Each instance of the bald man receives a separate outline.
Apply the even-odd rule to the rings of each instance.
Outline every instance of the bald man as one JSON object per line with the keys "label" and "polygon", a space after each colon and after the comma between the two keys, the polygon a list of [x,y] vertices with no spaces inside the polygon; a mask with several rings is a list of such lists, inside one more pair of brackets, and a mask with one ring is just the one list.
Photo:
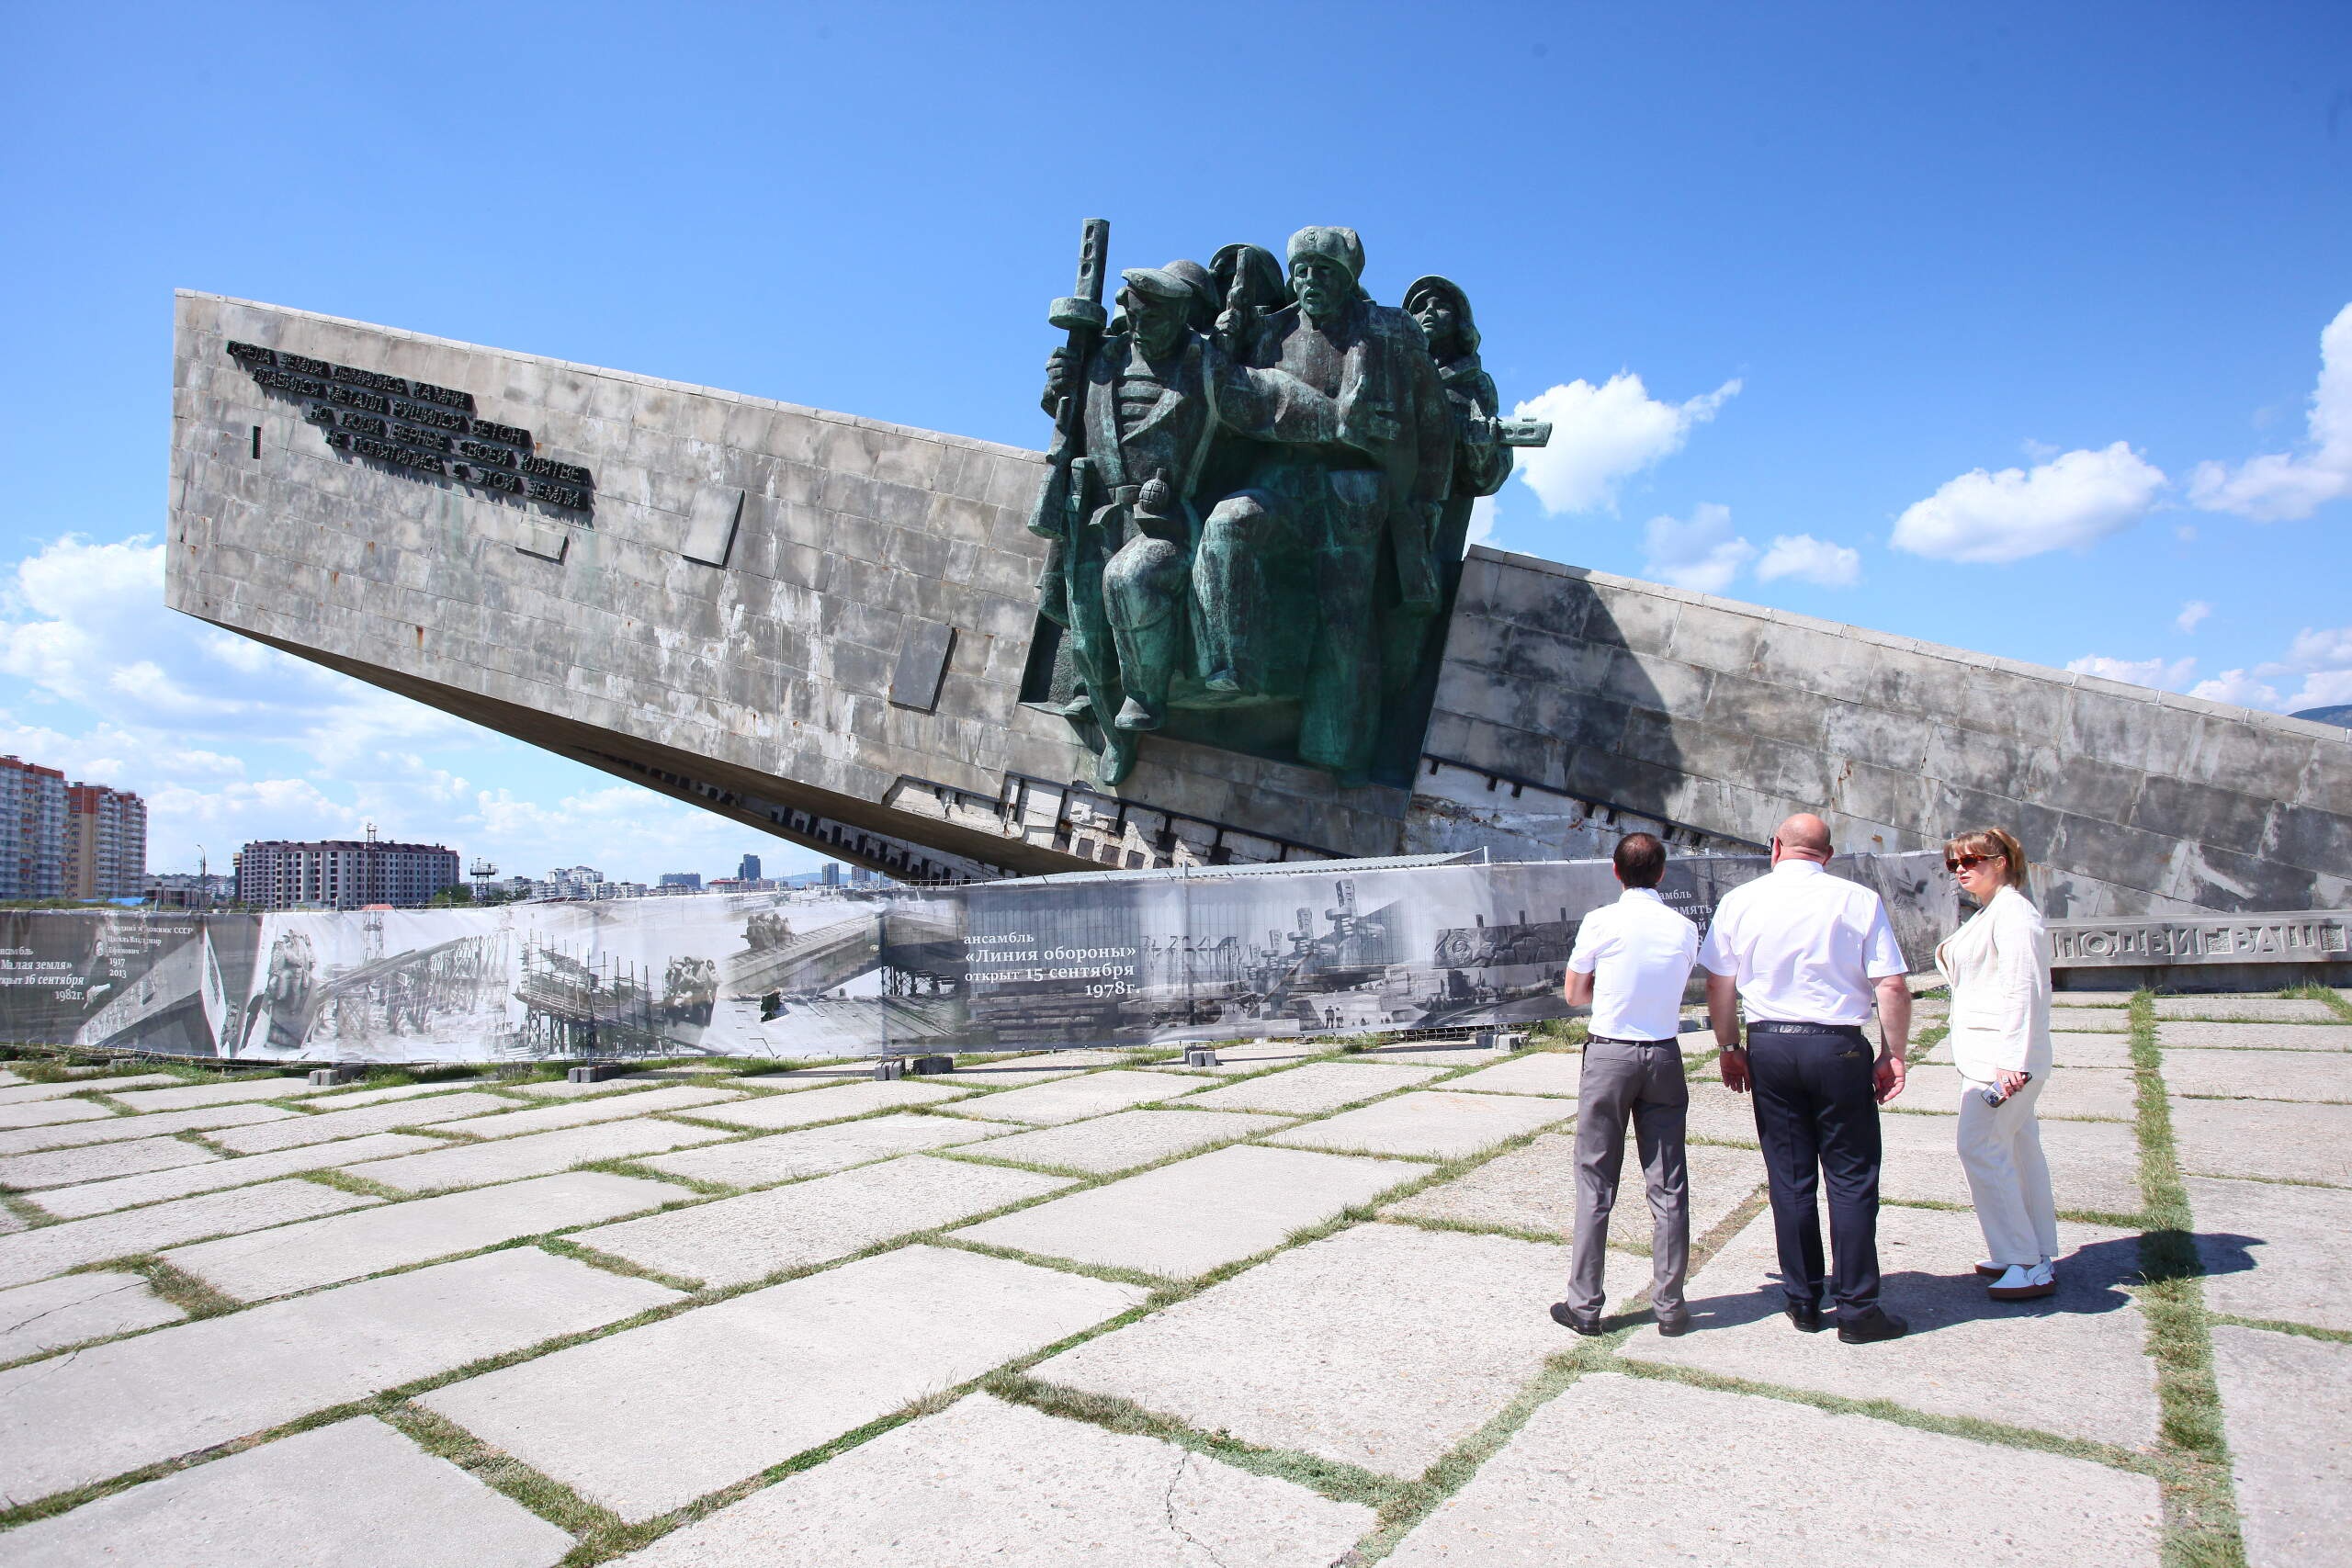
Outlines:
{"label": "bald man", "polygon": [[[1801,813],[1784,821],[1773,836],[1770,873],[1725,895],[1718,905],[1699,952],[1724,1082],[1736,1092],[1752,1092],[1756,1122],[1767,1168],[1786,1314],[1799,1331],[1825,1328],[1820,1301],[1825,1283],[1831,1285],[1840,1341],[1858,1345],[1899,1337],[1908,1325],[1882,1308],[1875,1234],[1881,1165],[1880,1106],[1902,1091],[1910,1016],[1907,968],[1878,894],[1825,871],[1834,851],[1828,829],[1819,817]],[[1834,1279],[1826,1279],[1816,1191],[1826,1181]],[[1875,998],[1884,1046],[1874,1055],[1864,1032]],[[1738,1014],[1744,1009],[1748,1029],[1743,1046]]]}

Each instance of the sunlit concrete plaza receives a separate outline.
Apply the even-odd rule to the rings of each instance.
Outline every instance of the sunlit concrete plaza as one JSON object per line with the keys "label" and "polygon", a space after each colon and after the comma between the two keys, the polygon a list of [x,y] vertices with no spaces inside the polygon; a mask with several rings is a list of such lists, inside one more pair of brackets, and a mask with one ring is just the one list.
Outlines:
{"label": "sunlit concrete plaza", "polygon": [[[1546,1316],[1564,1284],[1577,1085],[1574,1031],[1514,1053],[1424,1042],[1367,1051],[1236,1048],[1212,1071],[1158,1052],[966,1060],[952,1076],[874,1084],[860,1066],[710,1070],[583,1087],[500,1076],[320,1089],[297,1077],[74,1077],[22,1063],[0,1092],[0,1413],[1,1564],[403,1563],[412,1568],[804,1564],[1911,1563],[2228,1562],[2268,1568],[2343,1563],[2352,1537],[2352,1000],[2312,991],[2293,999],[2098,998],[2075,1010],[2043,1113],[2064,1221],[2056,1298],[1993,1303],[1971,1270],[1980,1245],[1953,1152],[1938,1001],[1921,1001],[1923,1066],[1886,1122],[1885,1296],[1914,1331],[1886,1346],[1792,1334],[1780,1314],[1754,1130],[1694,1049],[1692,1333],[1662,1339],[1636,1296],[1612,1295],[1604,1337],[1579,1340]],[[1648,1221],[1635,1181],[1617,1209],[1613,1291],[1645,1282]]]}

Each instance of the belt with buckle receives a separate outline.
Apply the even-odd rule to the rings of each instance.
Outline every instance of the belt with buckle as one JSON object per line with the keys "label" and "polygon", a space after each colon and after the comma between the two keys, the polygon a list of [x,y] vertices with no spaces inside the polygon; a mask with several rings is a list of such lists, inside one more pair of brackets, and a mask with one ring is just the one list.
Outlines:
{"label": "belt with buckle", "polygon": [[1668,1037],[1661,1039],[1639,1039],[1589,1035],[1586,1043],[1632,1046],[1658,1046],[1677,1043],[1679,1037]]}

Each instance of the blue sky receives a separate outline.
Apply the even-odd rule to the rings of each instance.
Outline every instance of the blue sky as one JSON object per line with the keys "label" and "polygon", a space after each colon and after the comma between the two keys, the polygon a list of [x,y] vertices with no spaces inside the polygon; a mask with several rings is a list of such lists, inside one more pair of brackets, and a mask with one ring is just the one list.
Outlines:
{"label": "blue sky", "polygon": [[1552,413],[1562,438],[1487,519],[1503,547],[2057,666],[2072,663],[2265,706],[2352,700],[2352,317],[2324,383],[2322,334],[2352,298],[2352,6],[1075,6],[17,7],[0,69],[0,746],[150,796],[153,867],[175,870],[251,837],[354,832],[364,818],[532,873],[584,860],[619,876],[729,869],[744,848],[795,868],[815,858],[349,682],[294,669],[160,611],[172,288],[196,288],[1032,446],[1046,299],[1066,289],[1081,218],[1112,220],[1114,265],[1152,264],[1322,221],[1359,228],[1376,299],[1432,270],[1468,288],[1504,399]]}

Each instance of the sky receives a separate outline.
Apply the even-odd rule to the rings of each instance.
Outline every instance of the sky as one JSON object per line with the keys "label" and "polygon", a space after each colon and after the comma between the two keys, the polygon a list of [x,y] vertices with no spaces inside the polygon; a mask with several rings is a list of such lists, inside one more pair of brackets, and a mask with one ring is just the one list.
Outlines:
{"label": "sky", "polygon": [[1044,444],[1036,386],[1085,217],[1110,220],[1114,265],[1151,265],[1325,222],[1359,230],[1377,300],[1435,271],[1467,288],[1503,401],[1557,427],[1477,523],[1497,547],[1918,637],[2282,711],[2352,699],[2352,10],[2345,5],[1349,6],[12,6],[0,38],[0,749],[147,796],[153,870],[217,869],[248,838],[386,835],[440,841],[526,874],[585,862],[617,878],[730,872],[747,849],[786,872],[819,857],[162,609],[174,288],[192,288],[1019,445]]}

